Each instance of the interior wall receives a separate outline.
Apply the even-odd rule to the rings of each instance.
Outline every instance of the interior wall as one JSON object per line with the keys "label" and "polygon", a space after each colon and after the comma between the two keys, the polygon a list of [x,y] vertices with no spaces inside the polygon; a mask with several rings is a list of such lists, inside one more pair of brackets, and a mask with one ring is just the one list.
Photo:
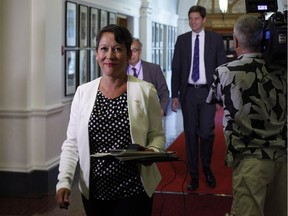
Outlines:
{"label": "interior wall", "polygon": [[[0,43],[1,47],[0,60],[0,170],[1,177],[0,182],[0,193],[16,193],[21,190],[26,193],[34,184],[33,176],[39,176],[39,171],[46,181],[38,181],[38,184],[44,184],[43,189],[54,187],[61,146],[66,136],[66,130],[68,122],[72,96],[64,97],[64,58],[61,49],[64,44],[65,26],[64,21],[65,15],[64,11],[65,5],[65,0],[2,0],[0,10],[0,26],[3,30],[0,35]],[[149,5],[148,14],[141,14],[141,10],[147,1],[143,0],[70,0],[90,5],[116,12],[123,16],[129,17],[129,27],[134,36],[140,36],[140,31],[149,31],[141,26],[140,19],[152,21],[152,13],[156,15],[165,2],[156,6],[158,10],[152,10]],[[177,17],[170,7],[162,11],[155,19],[160,22],[168,23],[164,16],[175,17],[172,22],[177,26]],[[144,45],[146,40],[151,40],[147,34]],[[24,181],[17,181],[22,177]],[[49,174],[53,169],[53,175]]]}

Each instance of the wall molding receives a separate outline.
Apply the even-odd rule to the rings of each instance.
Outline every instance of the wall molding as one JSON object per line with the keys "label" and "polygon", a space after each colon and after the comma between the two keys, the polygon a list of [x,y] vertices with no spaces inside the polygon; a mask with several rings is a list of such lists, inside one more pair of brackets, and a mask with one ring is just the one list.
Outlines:
{"label": "wall molding", "polygon": [[44,164],[40,164],[26,167],[28,166],[25,164],[18,164],[11,166],[11,164],[5,163],[0,163],[0,171],[8,172],[27,173],[35,171],[33,170],[46,171],[52,169],[57,166],[58,166],[60,158],[60,156],[56,156],[48,161]]}
{"label": "wall molding", "polygon": [[51,106],[47,106],[46,108],[42,108],[32,109],[14,110],[0,109],[0,119],[3,118],[21,118],[40,117],[46,117],[60,113],[65,110],[70,108],[71,104],[71,102],[69,102],[67,103],[59,104]]}

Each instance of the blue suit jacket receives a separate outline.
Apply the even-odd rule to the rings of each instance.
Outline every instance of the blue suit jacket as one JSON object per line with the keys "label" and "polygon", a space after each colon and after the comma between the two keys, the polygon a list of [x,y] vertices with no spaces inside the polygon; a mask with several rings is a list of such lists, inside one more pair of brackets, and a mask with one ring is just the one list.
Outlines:
{"label": "blue suit jacket", "polygon": [[[175,46],[174,54],[172,62],[172,73],[171,88],[172,98],[177,98],[180,94],[180,102],[183,102],[187,86],[188,86],[188,79],[190,71],[191,64],[192,48],[192,35],[191,31],[178,36]],[[217,33],[210,31],[205,30],[204,53],[204,61],[206,72],[207,84],[211,85],[216,67],[227,62],[224,46],[223,39],[221,35]]]}

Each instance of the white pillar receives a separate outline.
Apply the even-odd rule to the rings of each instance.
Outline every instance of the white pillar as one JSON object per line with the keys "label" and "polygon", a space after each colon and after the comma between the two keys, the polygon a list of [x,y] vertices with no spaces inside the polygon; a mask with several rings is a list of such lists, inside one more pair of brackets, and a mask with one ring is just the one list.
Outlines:
{"label": "white pillar", "polygon": [[152,32],[152,10],[149,6],[150,3],[149,0],[142,0],[142,2],[140,10],[139,29],[140,36],[139,38],[140,40],[143,44],[142,54],[142,58],[147,61],[152,61],[151,57],[152,55],[152,42],[151,38]]}

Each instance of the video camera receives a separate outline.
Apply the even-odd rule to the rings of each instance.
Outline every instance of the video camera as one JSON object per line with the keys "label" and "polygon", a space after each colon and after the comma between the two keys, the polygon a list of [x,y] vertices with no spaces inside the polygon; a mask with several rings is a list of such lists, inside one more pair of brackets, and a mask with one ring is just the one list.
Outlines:
{"label": "video camera", "polygon": [[260,13],[261,16],[259,17],[262,21],[264,30],[263,35],[262,51],[265,58],[267,62],[273,62],[273,64],[278,64],[287,67],[287,10],[283,13],[277,12],[278,6],[277,0],[245,0],[246,6],[246,13]]}

